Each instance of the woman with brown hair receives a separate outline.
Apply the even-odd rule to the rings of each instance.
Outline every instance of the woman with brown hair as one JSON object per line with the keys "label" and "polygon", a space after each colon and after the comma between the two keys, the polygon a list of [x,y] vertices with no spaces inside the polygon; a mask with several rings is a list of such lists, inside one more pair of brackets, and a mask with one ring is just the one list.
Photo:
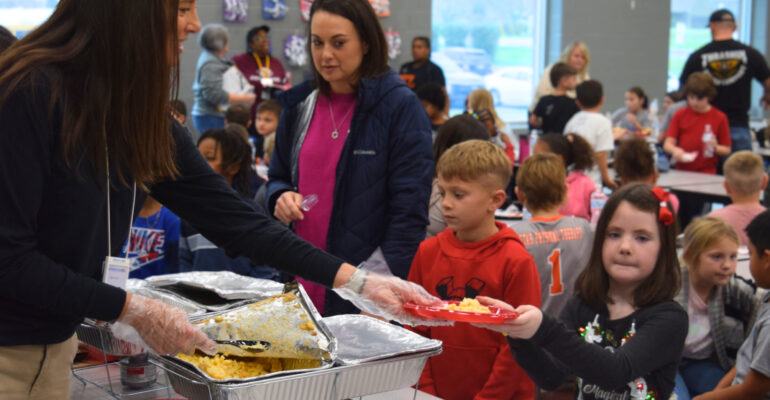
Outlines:
{"label": "woman with brown hair", "polygon": [[0,55],[0,193],[0,332],[0,399],[67,397],[71,363],[76,350],[75,327],[85,318],[121,322],[133,326],[146,343],[158,353],[192,352],[195,347],[213,349],[213,343],[187,321],[186,315],[179,309],[141,296],[128,294],[119,287],[127,263],[109,256],[117,255],[125,241],[135,211],[149,194],[219,245],[233,254],[247,256],[258,264],[269,264],[339,290],[362,305],[379,305],[369,311],[410,323],[398,314],[405,301],[432,302],[430,295],[402,281],[367,273],[312,247],[238,198],[222,177],[213,172],[197,151],[186,130],[170,118],[169,93],[177,92],[179,52],[186,37],[201,30],[194,0],[141,1],[61,0],[50,19]]}
{"label": "woman with brown hair", "polygon": [[[311,7],[308,37],[315,79],[289,90],[282,98],[283,111],[276,134],[274,155],[271,159],[267,189],[269,211],[284,223],[294,223],[295,232],[316,246],[353,263],[376,259],[383,261],[394,275],[406,278],[418,245],[425,237],[433,164],[429,121],[418,99],[395,72],[388,70],[387,43],[381,26],[369,2],[365,0],[316,0]],[[329,292],[318,290],[311,297],[318,308],[324,308],[327,315],[356,312],[354,308]],[[302,200],[313,193],[319,200],[312,210],[302,210]]]}

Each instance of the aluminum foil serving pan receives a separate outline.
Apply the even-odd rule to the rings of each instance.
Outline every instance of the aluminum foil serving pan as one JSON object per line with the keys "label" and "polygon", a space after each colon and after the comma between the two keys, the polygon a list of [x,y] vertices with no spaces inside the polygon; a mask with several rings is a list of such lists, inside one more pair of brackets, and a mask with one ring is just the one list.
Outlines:
{"label": "aluminum foil serving pan", "polygon": [[184,297],[175,294],[168,291],[154,288],[149,283],[144,280],[138,279],[129,279],[127,286],[126,291],[153,299],[158,300],[176,307],[182,310],[189,316],[195,316],[202,315],[209,312],[207,309]]}
{"label": "aluminum foil serving pan", "polygon": [[[257,340],[266,341],[271,344],[270,348],[262,352],[255,354],[230,345],[219,345],[217,351],[240,363],[236,366],[228,362],[228,369],[239,368],[253,370],[261,369],[267,374],[246,378],[236,378],[217,375],[226,360],[203,357],[197,352],[195,356],[165,357],[159,358],[160,364],[180,366],[196,375],[198,380],[213,383],[243,383],[272,377],[324,369],[333,367],[337,352],[337,343],[332,333],[321,320],[320,316],[308,298],[304,290],[296,282],[286,285],[284,294],[222,313],[207,316],[195,322],[210,338],[218,340]],[[270,362],[277,363],[276,368],[270,368]]]}
{"label": "aluminum foil serving pan", "polygon": [[338,340],[338,353],[337,362],[342,365],[356,365],[376,360],[416,353],[440,350],[442,345],[441,341],[427,338],[403,328],[371,317],[358,314],[350,314],[329,317],[322,319]]}
{"label": "aluminum foil serving pan", "polygon": [[212,292],[225,300],[238,300],[260,298],[266,298],[273,295],[282,293],[284,285],[275,281],[244,276],[228,271],[196,271],[182,273],[152,276],[147,278],[148,283],[158,288],[173,286],[181,286],[201,289]]}

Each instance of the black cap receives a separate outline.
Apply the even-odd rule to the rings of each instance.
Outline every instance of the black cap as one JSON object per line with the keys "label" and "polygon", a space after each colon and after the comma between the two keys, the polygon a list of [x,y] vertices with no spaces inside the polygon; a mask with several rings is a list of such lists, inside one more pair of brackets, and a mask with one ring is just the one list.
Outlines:
{"label": "black cap", "polygon": [[726,9],[719,9],[721,10],[714,11],[711,15],[709,19],[709,23],[726,22],[731,22],[736,23],[734,16],[732,12]]}

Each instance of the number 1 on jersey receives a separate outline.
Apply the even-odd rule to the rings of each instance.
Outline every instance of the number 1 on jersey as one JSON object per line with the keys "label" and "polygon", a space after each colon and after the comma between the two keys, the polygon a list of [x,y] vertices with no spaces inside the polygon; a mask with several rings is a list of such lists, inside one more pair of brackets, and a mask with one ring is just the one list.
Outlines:
{"label": "number 1 on jersey", "polygon": [[552,281],[550,287],[549,295],[555,295],[563,293],[563,287],[560,266],[560,249],[557,248],[552,252],[548,258],[549,263],[551,268],[551,277]]}

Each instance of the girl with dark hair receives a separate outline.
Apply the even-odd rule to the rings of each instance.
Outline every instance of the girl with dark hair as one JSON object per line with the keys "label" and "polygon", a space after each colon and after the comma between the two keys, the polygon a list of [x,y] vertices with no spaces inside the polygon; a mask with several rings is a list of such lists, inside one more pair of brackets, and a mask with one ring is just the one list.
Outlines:
{"label": "girl with dark hair", "polygon": [[[252,169],[251,147],[245,138],[246,134],[245,129],[241,127],[243,136],[231,129],[210,130],[203,133],[197,143],[198,149],[203,157],[214,171],[223,177],[245,202],[251,203],[254,189],[251,180]],[[183,220],[181,224],[181,237],[179,243],[179,272],[196,271],[212,271],[227,270],[243,275],[266,279],[278,279],[279,275],[276,270],[267,266],[258,266],[245,257],[229,257],[224,250],[215,245],[202,235],[189,223]]]}
{"label": "girl with dark hair", "polygon": [[559,211],[562,215],[579,217],[591,221],[591,194],[596,191],[595,182],[584,172],[593,166],[594,162],[593,150],[590,145],[582,136],[575,134],[546,134],[539,137],[533,149],[535,154],[544,153],[554,153],[561,159],[567,171],[566,181],[568,188],[566,203]]}
{"label": "girl with dark hair", "polygon": [[616,128],[613,132],[614,139],[617,140],[630,133],[642,135],[649,135],[651,131],[651,127],[653,123],[653,119],[650,115],[649,110],[649,100],[642,88],[636,86],[629,89],[625,94],[625,106],[615,111],[611,117],[611,121]]}
{"label": "girl with dark hair", "polygon": [[162,302],[127,293],[120,287],[128,273],[126,263],[116,257],[126,239],[134,212],[149,194],[232,254],[245,255],[258,264],[269,264],[328,286],[333,286],[355,301],[366,299],[367,310],[410,323],[400,312],[405,301],[431,303],[433,298],[404,281],[359,270],[299,239],[245,202],[203,160],[185,129],[171,119],[169,95],[177,92],[179,52],[186,37],[201,30],[194,0],[141,1],[61,0],[51,18],[0,55],[0,172],[0,207],[3,211],[0,226],[0,398],[60,398],[69,392],[70,368],[76,349],[75,327],[87,318],[131,324],[149,347],[160,354],[194,351],[195,347],[211,350],[216,346],[201,331],[190,324],[184,312]]}
{"label": "girl with dark hair", "polygon": [[[562,384],[569,375],[577,375],[576,399],[668,399],[674,387],[674,380],[688,330],[688,314],[673,300],[680,287],[680,272],[676,252],[676,222],[665,192],[662,188],[641,184],[633,184],[620,189],[610,197],[599,219],[594,242],[587,264],[578,277],[575,286],[575,297],[569,301],[557,319],[530,305],[524,305],[514,309],[520,316],[501,325],[484,325],[489,329],[505,333],[516,360],[540,388],[551,390]],[[479,296],[481,303],[513,311],[513,307],[503,302]]]}
{"label": "girl with dark hair", "polygon": [[[461,114],[450,119],[439,128],[434,145],[434,162],[437,163],[445,151],[457,144],[471,139],[490,140],[490,135],[486,128],[476,119],[469,114]],[[429,223],[427,230],[426,238],[430,238],[444,231],[447,225],[440,204],[441,197],[438,188],[438,182],[434,171],[434,176],[429,206]]]}
{"label": "girl with dark hair", "polygon": [[[394,275],[405,278],[419,243],[424,239],[433,167],[430,124],[418,98],[387,65],[387,45],[381,25],[367,0],[316,0],[311,7],[308,36],[314,79],[290,90],[281,98],[283,111],[276,135],[275,148],[271,161],[267,186],[267,205],[270,213],[285,223],[294,223],[295,233],[318,247],[356,264],[372,257],[385,262]],[[358,311],[329,292],[311,288],[311,297],[318,308],[325,308],[326,315]],[[301,210],[303,197],[316,194],[319,202],[310,212]]]}

